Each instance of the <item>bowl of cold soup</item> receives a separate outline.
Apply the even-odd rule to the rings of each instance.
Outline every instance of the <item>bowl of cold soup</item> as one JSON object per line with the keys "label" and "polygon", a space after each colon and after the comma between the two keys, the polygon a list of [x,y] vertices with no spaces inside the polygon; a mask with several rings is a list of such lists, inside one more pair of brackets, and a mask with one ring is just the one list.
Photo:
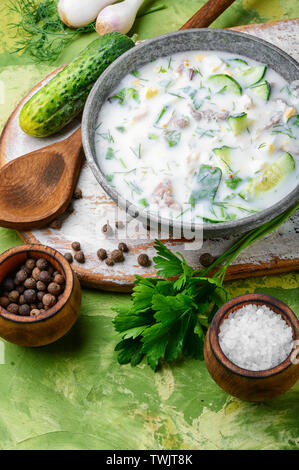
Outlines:
{"label": "bowl of cold soup", "polygon": [[264,41],[245,34],[230,31],[202,29],[176,32],[146,41],[123,55],[112,64],[97,81],[89,97],[84,110],[82,130],[84,148],[88,162],[96,178],[108,194],[131,215],[140,217],[147,225],[151,222],[173,228],[203,229],[206,236],[217,236],[242,233],[271,219],[299,201],[299,94],[296,88],[299,72],[298,63],[284,52]]}

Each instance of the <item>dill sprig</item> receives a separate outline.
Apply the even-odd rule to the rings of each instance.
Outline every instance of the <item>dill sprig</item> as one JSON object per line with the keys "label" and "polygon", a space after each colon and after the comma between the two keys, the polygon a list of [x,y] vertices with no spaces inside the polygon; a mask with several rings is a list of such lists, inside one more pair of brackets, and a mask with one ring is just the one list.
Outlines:
{"label": "dill sprig", "polygon": [[26,53],[30,55],[36,63],[45,62],[53,63],[59,58],[64,48],[81,34],[88,33],[95,31],[95,23],[73,30],[69,28],[60,20],[57,9],[57,4],[56,0],[10,0],[8,7],[10,13],[16,14],[20,18],[15,22],[9,24],[10,28],[16,31],[15,37],[20,38],[16,43],[16,48],[12,53]]}

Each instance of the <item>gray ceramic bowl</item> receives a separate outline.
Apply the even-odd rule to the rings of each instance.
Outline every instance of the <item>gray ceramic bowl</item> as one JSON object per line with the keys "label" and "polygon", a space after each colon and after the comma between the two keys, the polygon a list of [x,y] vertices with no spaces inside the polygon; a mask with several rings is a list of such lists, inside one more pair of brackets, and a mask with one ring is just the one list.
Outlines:
{"label": "gray ceramic bowl", "polygon": [[177,231],[183,229],[185,233],[196,230],[203,230],[205,237],[215,237],[236,234],[241,234],[258,226],[272,219],[299,202],[299,185],[290,193],[279,202],[269,208],[258,213],[238,220],[214,224],[197,224],[185,223],[182,227],[180,223],[161,218],[142,210],[125,199],[107,182],[97,162],[94,139],[95,129],[98,115],[102,105],[107,97],[125,75],[135,70],[154,59],[175,53],[190,50],[210,50],[225,51],[246,56],[268,65],[286,79],[289,83],[299,79],[299,64],[285,52],[265,41],[247,34],[227,30],[207,29],[194,29],[170,33],[145,41],[124,54],[111,65],[107,69],[98,79],[91,92],[86,103],[83,115],[82,130],[83,143],[87,161],[97,180],[111,198],[115,201],[133,217],[138,217],[146,226],[157,227],[161,224],[162,229],[167,227]]}

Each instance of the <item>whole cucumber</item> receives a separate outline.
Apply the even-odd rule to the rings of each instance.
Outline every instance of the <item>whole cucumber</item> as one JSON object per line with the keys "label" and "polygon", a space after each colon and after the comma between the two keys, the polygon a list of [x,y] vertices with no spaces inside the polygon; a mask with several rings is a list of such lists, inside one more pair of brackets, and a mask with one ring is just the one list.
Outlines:
{"label": "whole cucumber", "polygon": [[117,58],[126,51],[134,46],[134,42],[128,37],[119,33],[114,32],[103,35],[88,45],[77,57],[42,88],[34,94],[28,102],[23,107],[20,113],[19,120],[20,126],[25,133],[36,137],[45,137],[53,134],[59,131],[81,112],[89,93],[97,79],[106,68]]}

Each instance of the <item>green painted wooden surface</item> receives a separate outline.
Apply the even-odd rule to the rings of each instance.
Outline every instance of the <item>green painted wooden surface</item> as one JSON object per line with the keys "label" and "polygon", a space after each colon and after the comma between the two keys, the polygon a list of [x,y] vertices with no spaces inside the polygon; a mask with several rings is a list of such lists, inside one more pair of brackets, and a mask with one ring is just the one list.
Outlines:
{"label": "green painted wooden surface", "polygon": [[[164,367],[155,375],[144,363],[134,369],[129,366],[118,366],[114,351],[115,340],[111,320],[111,305],[129,302],[129,296],[84,290],[81,315],[76,325],[63,339],[48,347],[31,350],[0,341],[0,449],[299,449],[299,383],[284,396],[263,404],[248,404],[227,395],[211,380],[203,361],[188,360]],[[0,123],[1,129],[9,115],[22,96],[38,81],[55,66],[49,65],[35,66],[29,57],[9,54],[14,42],[6,26],[12,19],[7,13],[7,0],[1,1],[0,29]],[[223,27],[299,16],[299,6],[297,0],[238,0],[212,26]],[[141,39],[177,29],[205,2],[194,0],[183,2],[177,0],[163,0],[168,8],[138,20],[135,28]],[[267,277],[245,281],[230,282],[228,286],[232,296],[248,292],[265,292],[280,298],[291,306],[299,317],[299,274]],[[89,35],[79,39],[64,52],[57,65],[69,60],[95,36]],[[0,229],[0,252],[21,242],[14,231]]]}

